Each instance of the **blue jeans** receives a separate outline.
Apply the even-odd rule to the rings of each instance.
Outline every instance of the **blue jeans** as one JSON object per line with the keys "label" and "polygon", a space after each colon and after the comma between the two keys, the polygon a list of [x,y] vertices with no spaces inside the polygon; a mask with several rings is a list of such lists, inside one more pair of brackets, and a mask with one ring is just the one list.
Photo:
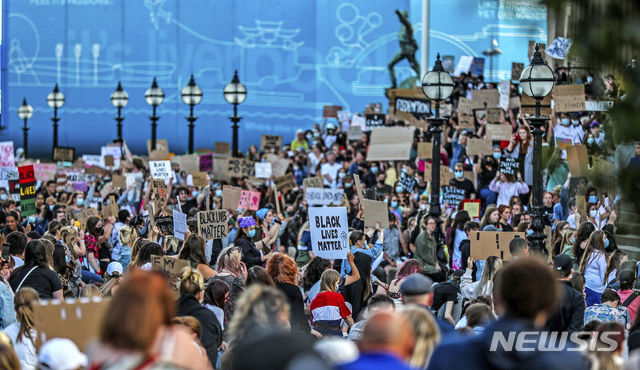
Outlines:
{"label": "blue jeans", "polygon": [[589,307],[595,304],[597,304],[601,303],[601,294],[594,291],[586,287],[585,288],[586,297],[585,299],[586,303],[586,307]]}
{"label": "blue jeans", "polygon": [[97,274],[87,270],[82,269],[82,278],[81,276],[82,281],[86,284],[94,284],[102,280],[102,278]]}

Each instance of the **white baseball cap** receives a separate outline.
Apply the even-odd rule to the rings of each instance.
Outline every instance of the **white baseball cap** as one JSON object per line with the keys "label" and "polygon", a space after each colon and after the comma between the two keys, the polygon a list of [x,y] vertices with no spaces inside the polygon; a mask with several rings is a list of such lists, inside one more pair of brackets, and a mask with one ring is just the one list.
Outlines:
{"label": "white baseball cap", "polygon": [[78,347],[71,340],[64,338],[53,338],[45,343],[40,349],[40,353],[38,359],[39,367],[43,369],[60,370],[71,370],[86,367],[88,363],[86,355],[79,351]]}
{"label": "white baseball cap", "polygon": [[123,274],[123,269],[122,265],[118,262],[113,261],[109,263],[106,270],[106,274],[110,276],[110,277],[117,272],[121,277]]}

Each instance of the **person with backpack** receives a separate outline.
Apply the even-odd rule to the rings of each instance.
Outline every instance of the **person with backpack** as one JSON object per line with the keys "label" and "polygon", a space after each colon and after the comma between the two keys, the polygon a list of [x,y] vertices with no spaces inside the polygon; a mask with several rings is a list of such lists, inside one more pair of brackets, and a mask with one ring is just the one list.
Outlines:
{"label": "person with backpack", "polygon": [[632,290],[636,280],[635,274],[633,270],[621,270],[619,278],[620,288],[617,292],[620,298],[621,306],[627,307],[629,314],[631,322],[635,322],[635,318],[637,313],[640,306],[640,299],[637,299],[640,295]]}

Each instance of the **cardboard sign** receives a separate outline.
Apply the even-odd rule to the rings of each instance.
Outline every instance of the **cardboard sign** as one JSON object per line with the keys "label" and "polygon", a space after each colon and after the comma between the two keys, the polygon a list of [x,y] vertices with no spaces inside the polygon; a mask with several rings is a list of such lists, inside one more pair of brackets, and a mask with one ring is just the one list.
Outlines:
{"label": "cardboard sign", "polygon": [[173,172],[171,166],[171,161],[149,161],[149,168],[152,178],[157,179],[161,179],[167,181],[172,180],[173,176]]}
{"label": "cardboard sign", "polygon": [[272,175],[272,164],[268,162],[256,162],[255,165],[255,177],[258,178],[264,178],[262,179],[270,178]]}
{"label": "cardboard sign", "polygon": [[98,211],[97,209],[92,207],[88,207],[76,215],[76,219],[77,219],[79,223],[85,227],[86,225],[87,220],[91,217],[98,217],[99,215]]}
{"label": "cardboard sign", "polygon": [[[439,183],[440,187],[448,185],[452,177],[452,175],[448,167],[442,165],[440,166]],[[425,167],[424,180],[431,183],[432,181],[432,163],[425,163]]]}
{"label": "cardboard sign", "polygon": [[586,146],[582,145],[575,145],[577,146],[572,146],[567,149],[567,160],[569,165],[569,169],[573,177],[582,177],[587,175],[588,154]]}
{"label": "cardboard sign", "polygon": [[511,80],[515,81],[519,81],[523,70],[524,68],[524,63],[522,63],[512,62],[511,76]]}
{"label": "cardboard sign", "polygon": [[281,150],[282,146],[282,136],[270,135],[264,135],[263,133],[261,140],[261,150],[264,152],[270,152],[274,151],[277,152]]}
{"label": "cardboard sign", "polygon": [[496,256],[503,260],[509,260],[511,257],[509,250],[509,243],[515,238],[525,238],[525,233],[521,232],[507,232],[501,231],[497,232],[489,231],[471,231],[469,236],[470,240],[470,255],[475,260],[485,260],[491,256]]}
{"label": "cardboard sign", "polygon": [[227,158],[227,176],[232,177],[249,177],[253,176],[254,166],[254,162],[240,158]]}
{"label": "cardboard sign", "polygon": [[473,115],[473,104],[471,99],[460,97],[458,101],[458,105],[457,109],[458,113],[469,115]]}
{"label": "cardboard sign", "polygon": [[345,259],[349,250],[347,212],[345,207],[311,207],[308,209],[310,230],[310,235],[312,246],[312,250],[316,256],[328,259]]}
{"label": "cardboard sign", "polygon": [[274,182],[282,193],[285,193],[293,189],[298,185],[296,185],[294,177],[292,173],[285,174],[287,175],[277,177],[273,179]]}
{"label": "cardboard sign", "polygon": [[222,202],[223,200],[222,208],[236,211],[238,208],[239,202],[241,195],[241,188],[228,185],[223,186],[223,191]]}
{"label": "cardboard sign", "polygon": [[187,214],[183,213],[173,209],[173,233],[175,237],[180,240],[184,240],[186,232],[188,231],[187,226]]}
{"label": "cardboard sign", "polygon": [[387,204],[381,201],[372,200],[368,199],[362,199],[361,202],[363,209],[364,217],[364,221],[365,227],[375,227],[378,222],[380,223],[382,228],[389,228],[389,213]]}
{"label": "cardboard sign", "polygon": [[105,166],[108,167],[114,167],[115,165],[115,161],[114,156],[110,155],[105,155],[103,158]]}
{"label": "cardboard sign", "polygon": [[230,143],[226,142],[215,142],[214,147],[214,153],[219,154],[229,154],[231,151],[230,147]]}
{"label": "cardboard sign", "polygon": [[[530,97],[526,94],[522,94],[521,99],[521,109],[523,114],[535,115],[535,99]],[[540,105],[541,106],[540,113],[543,116],[551,116],[551,95],[547,95],[546,97],[541,100]]]}
{"label": "cardboard sign", "polygon": [[36,180],[33,165],[18,166],[20,191],[20,211],[21,216],[28,216],[36,214]]}
{"label": "cardboard sign", "polygon": [[[157,151],[169,153],[169,148],[168,143],[166,139],[157,139],[156,141],[156,145],[155,150]],[[151,144],[151,140],[147,140],[146,142],[149,155],[151,155],[152,151]]]}
{"label": "cardboard sign", "polygon": [[149,196],[150,200],[154,200],[167,199],[166,186],[165,182],[162,180],[152,179],[149,183]]}
{"label": "cardboard sign", "polygon": [[398,181],[399,185],[400,186],[407,192],[412,194],[414,190],[417,182],[415,178],[411,176],[404,172],[402,172],[400,177]]}
{"label": "cardboard sign", "polygon": [[571,85],[556,85],[553,90],[554,108],[555,112],[580,112],[586,110],[585,103],[584,85],[581,84],[577,85],[573,84]]}
{"label": "cardboard sign", "polygon": [[305,189],[310,188],[323,188],[323,181],[322,177],[318,176],[313,177],[303,178],[303,186]]}
{"label": "cardboard sign", "polygon": [[352,141],[356,141],[361,139],[363,131],[361,126],[357,125],[350,125],[347,131],[347,135],[349,140]]}
{"label": "cardboard sign", "polygon": [[53,153],[53,161],[60,162],[73,162],[75,158],[75,148],[71,147],[55,147]]}
{"label": "cardboard sign", "polygon": [[337,118],[337,112],[342,110],[342,106],[332,105],[325,105],[323,108],[323,118]]}
{"label": "cardboard sign", "polygon": [[520,108],[521,104],[521,100],[520,97],[516,96],[515,97],[511,97],[509,100],[509,109],[516,109]]}
{"label": "cardboard sign", "polygon": [[179,292],[182,270],[190,266],[190,262],[186,260],[179,259],[167,256],[161,256],[153,255],[152,257],[151,255],[152,269],[162,271],[168,278],[168,282],[171,289],[176,292]]}
{"label": "cardboard sign", "polygon": [[199,171],[207,172],[213,170],[213,156],[211,153],[207,154],[200,155],[199,160]]}
{"label": "cardboard sign", "polygon": [[376,114],[366,114],[365,116],[365,120],[366,128],[370,130],[371,129],[377,127],[381,127],[385,125],[385,115],[380,113]]}
{"label": "cardboard sign", "polygon": [[42,163],[38,164],[34,164],[35,179],[38,181],[44,182],[55,179],[56,168],[56,164],[47,164]]}
{"label": "cardboard sign", "polygon": [[418,158],[423,159],[432,159],[433,151],[433,143],[431,142],[419,142],[418,145]]}
{"label": "cardboard sign", "polygon": [[289,160],[285,158],[282,158],[276,155],[270,154],[264,157],[267,162],[271,163],[272,167],[272,176],[278,177],[284,175],[288,169],[290,164]]}
{"label": "cardboard sign", "polygon": [[509,175],[517,176],[517,174],[519,171],[520,167],[520,163],[517,158],[506,156],[501,159],[500,163],[500,167],[499,169],[502,174]]}
{"label": "cardboard sign", "polygon": [[485,126],[486,132],[486,136],[494,141],[507,141],[511,140],[512,134],[512,129],[511,125],[503,124],[488,124]]}
{"label": "cardboard sign", "polygon": [[585,110],[588,111],[600,111],[605,112],[613,108],[614,102],[612,101],[585,101]]}
{"label": "cardboard sign", "polygon": [[5,142],[0,142],[0,167],[15,167],[15,161],[14,154],[13,141],[7,141]]}
{"label": "cardboard sign", "polygon": [[314,188],[307,188],[305,192],[305,198],[310,206],[315,206],[319,205],[323,206],[334,205],[341,205],[342,203],[344,191],[343,189],[336,189]]}
{"label": "cardboard sign", "polygon": [[470,127],[472,130],[475,126],[474,121],[474,117],[471,115],[459,115],[458,118],[458,126],[462,129],[469,129]]}
{"label": "cardboard sign", "polygon": [[477,199],[472,200],[470,199],[467,199],[463,200],[463,207],[462,209],[468,212],[469,216],[472,218],[478,218],[480,214],[481,204],[481,200]]}
{"label": "cardboard sign", "polygon": [[495,108],[499,106],[499,93],[497,89],[485,89],[481,90],[472,90],[472,104],[474,109]]}
{"label": "cardboard sign", "polygon": [[156,225],[159,229],[162,235],[173,235],[174,231],[174,224],[173,217],[171,216],[163,216],[159,217],[155,217],[155,223]]}
{"label": "cardboard sign", "polygon": [[413,141],[415,127],[380,127],[372,130],[371,137],[371,141],[367,158],[368,161],[388,160],[409,160],[411,148]]}
{"label": "cardboard sign", "polygon": [[158,161],[169,160],[170,158],[170,153],[166,151],[162,150],[153,150],[149,155],[149,160]]}
{"label": "cardboard sign", "polygon": [[102,205],[102,212],[103,218],[112,217],[117,218],[120,209],[117,203],[116,197],[114,195],[110,195],[108,203]]}
{"label": "cardboard sign", "polygon": [[[425,98],[427,97],[420,98],[396,97],[395,100],[394,111],[397,116],[399,112],[403,112],[409,114],[414,117],[418,116],[422,116],[430,114],[431,110],[431,106],[430,101]],[[398,117],[402,118],[401,116]]]}
{"label": "cardboard sign", "polygon": [[200,171],[200,160],[199,155],[195,154],[186,155],[176,156],[171,157],[171,162],[179,165],[181,173],[183,171],[187,173],[192,173]]}
{"label": "cardboard sign", "polygon": [[110,155],[115,159],[120,159],[122,155],[122,149],[119,145],[107,144],[106,146],[102,146],[101,149],[101,156],[104,157],[108,155]]}
{"label": "cardboard sign", "polygon": [[457,207],[465,198],[465,189],[459,189],[455,187],[447,185],[448,186],[444,186],[444,190],[442,198],[442,203],[448,203],[449,207]]}
{"label": "cardboard sign", "polygon": [[227,223],[228,219],[226,210],[211,210],[207,211],[201,211],[196,214],[197,222],[197,226],[198,234],[207,240],[212,240],[226,238],[228,234],[228,227]]}
{"label": "cardboard sign", "polygon": [[195,172],[191,174],[192,178],[193,186],[198,187],[205,187],[210,184],[209,183],[208,177],[206,173],[207,172]]}
{"label": "cardboard sign", "polygon": [[475,155],[490,155],[493,151],[492,144],[490,140],[479,138],[470,138],[467,143],[467,147],[466,151],[468,156]]}
{"label": "cardboard sign", "polygon": [[71,340],[82,352],[89,344],[97,339],[99,332],[99,325],[87,325],[87,322],[96,323],[101,323],[109,305],[110,299],[104,299],[100,297],[91,297],[93,298],[65,299],[64,301],[48,300],[41,300],[33,306],[35,327],[37,332],[36,341],[36,348],[37,350],[47,341],[54,338],[65,338]]}
{"label": "cardboard sign", "polygon": [[97,176],[92,174],[74,173],[67,173],[66,175],[68,183],[69,182],[92,182],[97,180]]}
{"label": "cardboard sign", "polygon": [[500,123],[501,119],[501,109],[499,108],[490,108],[486,110],[487,115],[486,116],[486,120],[490,123]]}
{"label": "cardboard sign", "polygon": [[126,183],[126,177],[121,175],[113,175],[112,179],[112,183],[114,187],[121,189],[125,189],[127,188]]}
{"label": "cardboard sign", "polygon": [[256,191],[241,190],[240,194],[240,198],[238,203],[238,207],[244,210],[248,209],[249,210],[258,211],[260,203],[261,193]]}

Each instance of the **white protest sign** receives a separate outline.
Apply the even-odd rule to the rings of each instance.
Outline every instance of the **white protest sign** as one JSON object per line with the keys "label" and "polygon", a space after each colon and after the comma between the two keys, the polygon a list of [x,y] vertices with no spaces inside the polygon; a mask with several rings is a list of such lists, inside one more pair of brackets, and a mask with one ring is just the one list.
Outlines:
{"label": "white protest sign", "polygon": [[308,213],[309,213],[310,235],[314,254],[319,257],[329,259],[345,259],[349,251],[347,214],[345,207],[310,207]]}
{"label": "white protest sign", "polygon": [[344,189],[336,189],[314,188],[306,188],[305,195],[308,204],[313,206],[316,205],[342,205]]}
{"label": "white protest sign", "polygon": [[462,73],[468,73],[470,69],[471,65],[473,61],[473,56],[460,56],[460,57],[454,71],[454,75],[455,77],[459,77]]}
{"label": "white protest sign", "polygon": [[135,185],[136,182],[135,175],[134,173],[127,173],[125,174],[126,182],[126,187],[129,188]]}
{"label": "white protest sign", "polygon": [[362,130],[366,130],[366,121],[365,117],[354,115],[351,121],[351,126],[360,126]]}
{"label": "white protest sign", "polygon": [[13,145],[13,141],[8,141],[4,142],[0,142],[0,167],[14,167],[15,165],[14,150]]}
{"label": "white protest sign", "polygon": [[613,107],[614,103],[613,101],[585,101],[585,110],[588,111],[607,111]]}
{"label": "white protest sign", "polygon": [[272,164],[269,162],[256,162],[255,165],[255,177],[258,178],[270,178],[272,174]]}
{"label": "white protest sign", "polygon": [[499,104],[502,109],[506,111],[507,111],[509,107],[510,91],[510,81],[508,80],[502,80],[499,86],[500,97]]}
{"label": "white protest sign", "polygon": [[98,155],[92,155],[84,154],[83,156],[82,154],[82,159],[85,163],[85,164],[90,166],[105,167],[104,159],[102,156]]}
{"label": "white protest sign", "polygon": [[151,174],[154,179],[161,179],[167,181],[172,180],[173,176],[171,166],[171,161],[149,161],[149,166]]}
{"label": "white protest sign", "polygon": [[180,212],[176,210],[173,210],[173,221],[174,225],[173,226],[174,236],[180,240],[184,240],[185,233],[187,232],[187,223],[186,219],[187,217],[185,213]]}

